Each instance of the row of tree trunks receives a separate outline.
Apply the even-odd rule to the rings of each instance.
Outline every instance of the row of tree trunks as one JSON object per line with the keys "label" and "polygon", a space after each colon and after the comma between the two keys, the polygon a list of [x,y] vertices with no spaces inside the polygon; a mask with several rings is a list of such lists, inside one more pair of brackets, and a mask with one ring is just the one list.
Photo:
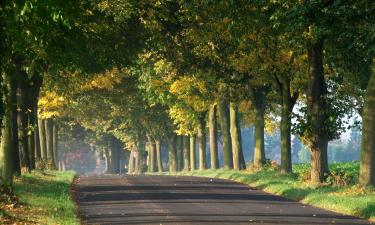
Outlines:
{"label": "row of tree trunks", "polygon": [[35,145],[36,136],[34,130],[36,118],[37,102],[40,88],[42,84],[42,80],[39,75],[35,75],[29,78],[23,70],[21,59],[15,59],[16,65],[16,70],[12,74],[4,72],[2,74],[2,106],[3,108],[1,118],[2,125],[1,136],[1,143],[0,154],[2,175],[7,183],[12,183],[12,176],[21,174],[21,167],[25,168],[25,171],[29,171],[35,168],[35,160],[36,156]]}

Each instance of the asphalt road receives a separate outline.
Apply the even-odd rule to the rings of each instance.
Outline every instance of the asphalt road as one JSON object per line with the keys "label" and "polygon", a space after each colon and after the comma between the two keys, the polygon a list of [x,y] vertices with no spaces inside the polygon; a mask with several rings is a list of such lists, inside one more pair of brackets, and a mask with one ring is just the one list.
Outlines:
{"label": "asphalt road", "polygon": [[353,225],[358,224],[370,224],[370,222],[316,208],[250,188],[246,185],[226,180],[205,178],[189,177],[154,176],[92,176],[90,177],[80,177],[75,184],[75,195],[79,208],[79,214],[83,224],[143,224],[147,225],[154,224],[162,225],[169,224],[216,224],[221,225],[226,224],[230,225],[235,224],[341,224]]}

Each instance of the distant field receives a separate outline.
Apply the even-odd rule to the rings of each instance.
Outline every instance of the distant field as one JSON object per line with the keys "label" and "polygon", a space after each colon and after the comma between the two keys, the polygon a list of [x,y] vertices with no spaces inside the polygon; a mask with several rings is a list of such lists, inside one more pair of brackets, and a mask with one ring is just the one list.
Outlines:
{"label": "distant field", "polygon": [[15,180],[15,193],[22,205],[14,208],[7,206],[3,206],[2,215],[0,215],[0,223],[11,224],[51,224],[70,225],[79,224],[76,218],[74,205],[70,195],[70,186],[75,174],[74,172],[45,171],[43,172],[35,171],[30,174],[26,174]]}
{"label": "distant field", "polygon": [[[345,175],[337,179],[347,180],[351,182],[347,186],[325,185],[318,187],[313,187],[303,178],[308,175],[309,168],[309,164],[300,164],[293,167],[295,173],[291,175],[287,175],[281,174],[271,167],[262,171],[255,172],[243,171],[234,171],[221,169],[217,170],[196,171],[185,173],[179,173],[176,175],[186,175],[211,177],[228,179],[248,184],[253,187],[255,187],[271,193],[277,194],[309,204],[341,213],[361,217],[375,221],[375,188],[371,187],[362,187],[356,184],[358,178],[359,162],[351,162],[349,163],[338,163],[330,165],[330,169],[334,171],[342,171]],[[166,174],[173,175],[168,173]]]}

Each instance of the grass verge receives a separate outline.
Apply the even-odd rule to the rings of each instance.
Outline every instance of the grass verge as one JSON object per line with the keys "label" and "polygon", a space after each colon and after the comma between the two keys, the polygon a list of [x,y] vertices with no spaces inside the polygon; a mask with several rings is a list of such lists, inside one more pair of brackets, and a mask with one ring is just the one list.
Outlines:
{"label": "grass verge", "polygon": [[272,168],[256,172],[225,170],[223,169],[215,170],[195,171],[191,172],[171,174],[172,173],[163,173],[166,175],[185,175],[206,177],[227,179],[244,183],[267,192],[283,196],[287,198],[296,200],[301,202],[347,215],[351,215],[367,219],[375,222],[375,187],[364,187],[355,184],[359,168],[359,164],[355,161],[350,163],[339,163],[330,165],[330,169],[334,170],[338,169],[353,177],[353,183],[346,186],[338,186],[326,185],[314,187],[302,179],[309,170],[309,166],[306,164],[294,165],[294,174],[287,175],[281,174],[276,170]]}
{"label": "grass verge", "polygon": [[0,205],[0,223],[9,224],[49,224],[72,225],[79,224],[75,212],[75,207],[70,194],[70,189],[75,173],[70,171],[66,172],[52,171],[35,171],[31,173],[23,175],[14,181],[14,193],[19,199],[20,204],[15,205],[13,204],[9,205],[4,204]]}

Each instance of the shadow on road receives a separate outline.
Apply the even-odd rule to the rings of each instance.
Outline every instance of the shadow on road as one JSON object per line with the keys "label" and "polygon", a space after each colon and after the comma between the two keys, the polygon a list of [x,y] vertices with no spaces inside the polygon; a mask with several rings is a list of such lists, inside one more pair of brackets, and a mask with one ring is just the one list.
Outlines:
{"label": "shadow on road", "polygon": [[261,191],[252,189],[245,185],[226,180],[191,177],[145,176],[107,176],[103,177],[82,177],[76,185],[76,197],[82,224],[217,224],[349,224],[370,224],[368,221],[338,214],[313,207],[307,206],[297,202],[288,200],[282,197],[268,194]]}

